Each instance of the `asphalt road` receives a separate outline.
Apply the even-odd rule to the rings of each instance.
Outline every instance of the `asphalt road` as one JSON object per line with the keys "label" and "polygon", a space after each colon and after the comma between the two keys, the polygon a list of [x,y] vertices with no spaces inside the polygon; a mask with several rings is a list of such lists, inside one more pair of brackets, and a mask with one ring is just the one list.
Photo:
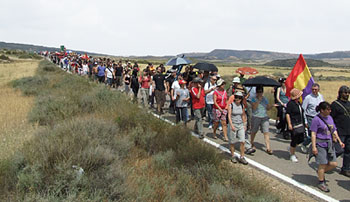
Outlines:
{"label": "asphalt road", "polygon": [[[283,139],[282,135],[277,134],[274,124],[270,124],[270,143],[273,151],[273,155],[269,155],[265,152],[265,148],[263,134],[259,131],[256,136],[255,143],[257,150],[253,155],[246,155],[246,157],[266,166],[282,174],[308,186],[340,201],[350,201],[350,178],[344,176],[339,174],[340,168],[342,164],[342,158],[338,157],[338,167],[334,170],[326,174],[326,181],[330,190],[332,190],[328,193],[324,193],[317,188],[318,180],[316,170],[318,166],[316,163],[314,157],[308,164],[308,156],[301,151],[297,146],[296,155],[299,161],[297,164],[290,161],[289,156],[288,147],[291,141]],[[222,138],[215,139],[211,138],[213,133],[212,129],[208,129],[208,123],[204,120],[205,137],[227,148],[230,148],[227,142],[222,141]],[[175,123],[175,115],[167,113],[167,109],[162,117]],[[194,121],[190,121],[188,124],[188,128],[193,128]],[[235,144],[236,152],[239,152],[239,144]],[[222,132],[218,130],[216,135],[222,134]]]}

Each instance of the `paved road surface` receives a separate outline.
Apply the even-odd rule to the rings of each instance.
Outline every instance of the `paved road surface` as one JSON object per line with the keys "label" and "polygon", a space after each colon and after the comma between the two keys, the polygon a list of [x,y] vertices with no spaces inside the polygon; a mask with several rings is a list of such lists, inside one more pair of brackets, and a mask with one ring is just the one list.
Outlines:
{"label": "paved road surface", "polygon": [[[314,158],[308,163],[306,154],[302,153],[299,147],[297,148],[296,155],[299,161],[298,163],[294,163],[289,160],[289,153],[287,149],[291,141],[283,139],[282,135],[276,134],[275,126],[270,123],[270,135],[271,147],[273,151],[273,155],[269,155],[265,152],[264,139],[262,133],[257,132],[255,145],[257,149],[253,156],[251,155],[246,155],[247,157],[276,171],[282,174],[306,185],[314,189],[320,191],[317,187],[318,181],[316,171],[317,167]],[[340,168],[342,164],[342,160],[341,156],[338,160],[338,167],[333,171],[326,174],[327,183],[330,189],[330,193],[324,193],[327,195],[341,201],[350,201],[350,178],[344,176],[339,174]],[[208,123],[204,120],[205,137],[228,148],[229,148],[228,142],[223,142],[222,139],[212,139],[212,129],[208,130]],[[167,113],[167,112],[161,116],[171,121],[175,122],[175,115]],[[194,121],[190,121],[188,125],[189,128],[193,128]],[[236,143],[236,152],[239,151],[239,145]],[[223,134],[218,129],[217,134]]]}

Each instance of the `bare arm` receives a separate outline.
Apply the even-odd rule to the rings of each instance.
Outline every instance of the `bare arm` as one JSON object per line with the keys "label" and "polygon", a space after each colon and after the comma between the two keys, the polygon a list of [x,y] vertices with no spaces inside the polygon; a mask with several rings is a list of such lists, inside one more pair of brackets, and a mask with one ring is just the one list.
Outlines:
{"label": "bare arm", "polygon": [[[231,115],[232,111],[231,107],[228,107],[228,120],[231,127],[231,130],[234,131],[235,131],[235,128],[232,122],[232,118]],[[216,103],[215,100],[214,103]]]}
{"label": "bare arm", "polygon": [[316,145],[316,132],[313,132],[312,130],[311,134],[312,148],[312,152],[315,156],[316,154],[317,156],[318,152]]}
{"label": "bare arm", "polygon": [[291,119],[289,114],[286,114],[286,118],[288,127],[288,129],[292,131],[293,130],[291,122]]}

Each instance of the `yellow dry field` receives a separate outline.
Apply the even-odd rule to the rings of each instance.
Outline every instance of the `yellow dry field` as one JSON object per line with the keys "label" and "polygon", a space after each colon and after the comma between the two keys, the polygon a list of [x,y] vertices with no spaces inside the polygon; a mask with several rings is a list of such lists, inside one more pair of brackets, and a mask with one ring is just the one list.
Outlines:
{"label": "yellow dry field", "polygon": [[13,63],[7,64],[0,64],[0,113],[0,159],[6,158],[13,154],[16,150],[22,146],[24,142],[32,136],[33,132],[36,127],[27,122],[27,116],[33,105],[34,101],[34,97],[22,96],[20,91],[14,90],[9,84],[10,81],[24,77],[33,76],[38,66],[39,61],[29,60],[18,60]]}

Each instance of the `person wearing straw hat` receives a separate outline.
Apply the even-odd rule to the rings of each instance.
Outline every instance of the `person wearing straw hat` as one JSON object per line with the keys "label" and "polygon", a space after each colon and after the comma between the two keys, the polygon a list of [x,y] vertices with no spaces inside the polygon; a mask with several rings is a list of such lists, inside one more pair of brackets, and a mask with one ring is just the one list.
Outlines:
{"label": "person wearing straw hat", "polygon": [[291,131],[291,140],[289,152],[290,152],[290,160],[295,163],[299,162],[295,154],[296,146],[304,141],[305,129],[307,125],[307,123],[305,117],[304,110],[301,105],[300,102],[300,98],[303,93],[301,90],[294,88],[290,91],[291,99],[287,104],[286,113],[286,119],[288,127],[288,130]]}

